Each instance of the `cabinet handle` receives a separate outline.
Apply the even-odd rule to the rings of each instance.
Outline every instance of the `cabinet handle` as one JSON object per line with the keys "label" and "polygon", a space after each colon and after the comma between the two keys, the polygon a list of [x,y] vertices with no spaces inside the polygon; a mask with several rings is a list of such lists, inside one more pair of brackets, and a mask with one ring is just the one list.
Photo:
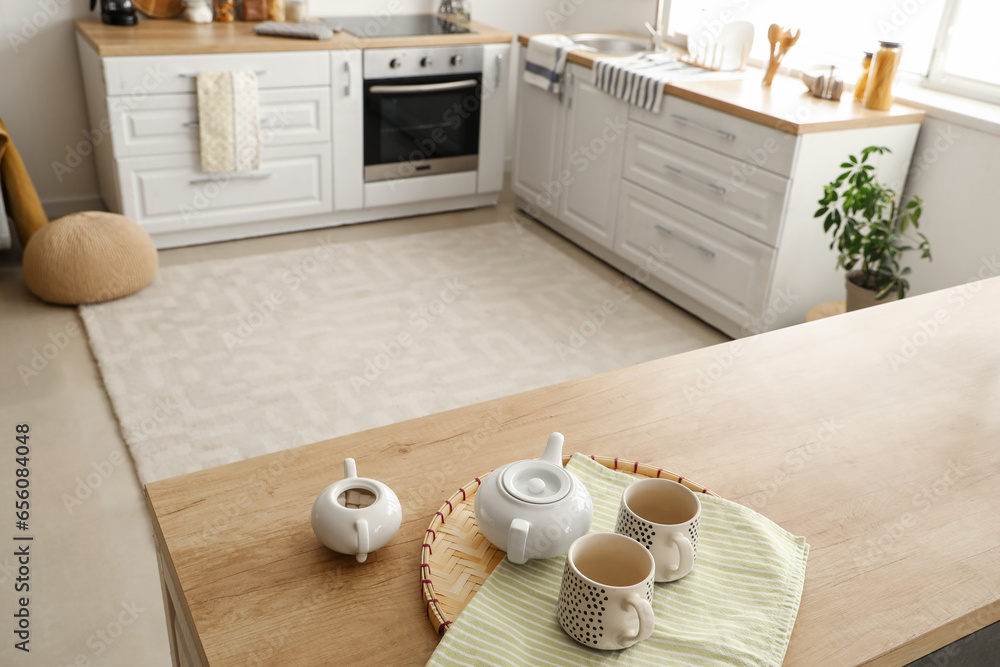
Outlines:
{"label": "cabinet handle", "polygon": [[715,252],[705,247],[676,234],[675,232],[659,224],[654,226],[657,231],[701,252],[710,258],[714,258],[716,254]]}
{"label": "cabinet handle", "polygon": [[575,75],[571,72],[567,72],[567,78],[568,80],[567,85],[570,91],[568,96],[567,103],[567,108],[572,108],[573,102],[573,96],[572,89],[575,84]]}
{"label": "cabinet handle", "polygon": [[[184,78],[198,78],[198,73],[194,72],[180,72],[177,76]],[[254,72],[258,77],[267,73],[267,70],[259,69],[255,69]]]}
{"label": "cabinet handle", "polygon": [[728,141],[732,141],[736,139],[736,135],[704,125],[677,114],[671,114],[672,118],[681,123],[720,137]]}
{"label": "cabinet handle", "polygon": [[495,76],[494,89],[499,89],[501,85],[502,75],[502,68],[503,54],[496,54],[496,69]]}
{"label": "cabinet handle", "polygon": [[715,192],[721,196],[725,196],[728,192],[726,188],[717,184],[700,180],[671,165],[664,165],[664,169],[674,174]]}
{"label": "cabinet handle", "polygon": [[197,184],[215,182],[223,182],[231,180],[263,180],[271,177],[273,173],[267,172],[250,172],[246,173],[235,173],[207,176],[194,178],[190,180],[190,184]]}
{"label": "cabinet handle", "polygon": [[346,74],[346,80],[345,87],[344,91],[345,97],[350,97],[351,93],[351,66],[349,61],[345,61],[344,65],[344,69]]}
{"label": "cabinet handle", "polygon": [[[260,118],[260,127],[266,129],[271,128],[278,127],[278,125],[267,118]],[[190,128],[196,128],[200,126],[199,120],[194,120],[192,121],[188,121],[182,124],[183,127]]]}

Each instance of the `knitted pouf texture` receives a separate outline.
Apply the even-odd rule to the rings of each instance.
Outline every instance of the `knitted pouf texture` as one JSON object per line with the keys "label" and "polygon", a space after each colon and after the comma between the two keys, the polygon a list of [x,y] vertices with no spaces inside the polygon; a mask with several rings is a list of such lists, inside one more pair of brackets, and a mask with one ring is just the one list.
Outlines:
{"label": "knitted pouf texture", "polygon": [[66,216],[49,223],[32,235],[24,251],[23,269],[27,286],[38,298],[51,303],[76,305],[101,302],[134,294],[149,284],[155,276],[158,268],[158,255],[152,239],[137,223],[123,216],[106,212],[82,212]]}

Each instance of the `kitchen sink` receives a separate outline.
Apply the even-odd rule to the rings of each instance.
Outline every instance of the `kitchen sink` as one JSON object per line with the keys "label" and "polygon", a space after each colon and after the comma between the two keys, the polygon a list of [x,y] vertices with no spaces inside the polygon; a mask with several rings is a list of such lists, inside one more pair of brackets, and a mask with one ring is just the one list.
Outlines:
{"label": "kitchen sink", "polygon": [[593,33],[570,34],[571,39],[578,45],[589,47],[602,54],[627,56],[644,52],[649,50],[649,41],[644,39],[615,34]]}

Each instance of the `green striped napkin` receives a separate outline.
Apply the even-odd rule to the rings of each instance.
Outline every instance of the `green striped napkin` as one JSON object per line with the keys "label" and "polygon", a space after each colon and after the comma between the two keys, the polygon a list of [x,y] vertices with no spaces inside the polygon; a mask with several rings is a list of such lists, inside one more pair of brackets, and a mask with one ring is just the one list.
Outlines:
{"label": "green striped napkin", "polygon": [[[442,667],[476,665],[490,666],[635,664],[640,665],[781,665],[799,607],[809,549],[804,537],[796,537],[756,512],[732,502],[701,493],[702,510],[696,567],[678,582],[655,584],[653,607],[657,619],[652,637],[622,651],[600,651],[580,645],[564,633],[557,621],[557,604],[565,556],[515,565],[504,559],[444,635],[428,664]],[[594,500],[593,532],[613,532],[622,492],[633,480],[577,453],[566,466],[585,483]]]}

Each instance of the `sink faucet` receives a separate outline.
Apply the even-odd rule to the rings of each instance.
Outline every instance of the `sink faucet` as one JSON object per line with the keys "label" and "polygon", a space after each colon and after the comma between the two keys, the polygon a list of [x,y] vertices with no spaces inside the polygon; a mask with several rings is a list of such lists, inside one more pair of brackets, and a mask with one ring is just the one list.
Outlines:
{"label": "sink faucet", "polygon": [[664,38],[663,11],[664,11],[664,0],[657,0],[654,24],[647,22],[644,23],[645,27],[651,36],[651,51],[658,52],[662,50],[662,45]]}

